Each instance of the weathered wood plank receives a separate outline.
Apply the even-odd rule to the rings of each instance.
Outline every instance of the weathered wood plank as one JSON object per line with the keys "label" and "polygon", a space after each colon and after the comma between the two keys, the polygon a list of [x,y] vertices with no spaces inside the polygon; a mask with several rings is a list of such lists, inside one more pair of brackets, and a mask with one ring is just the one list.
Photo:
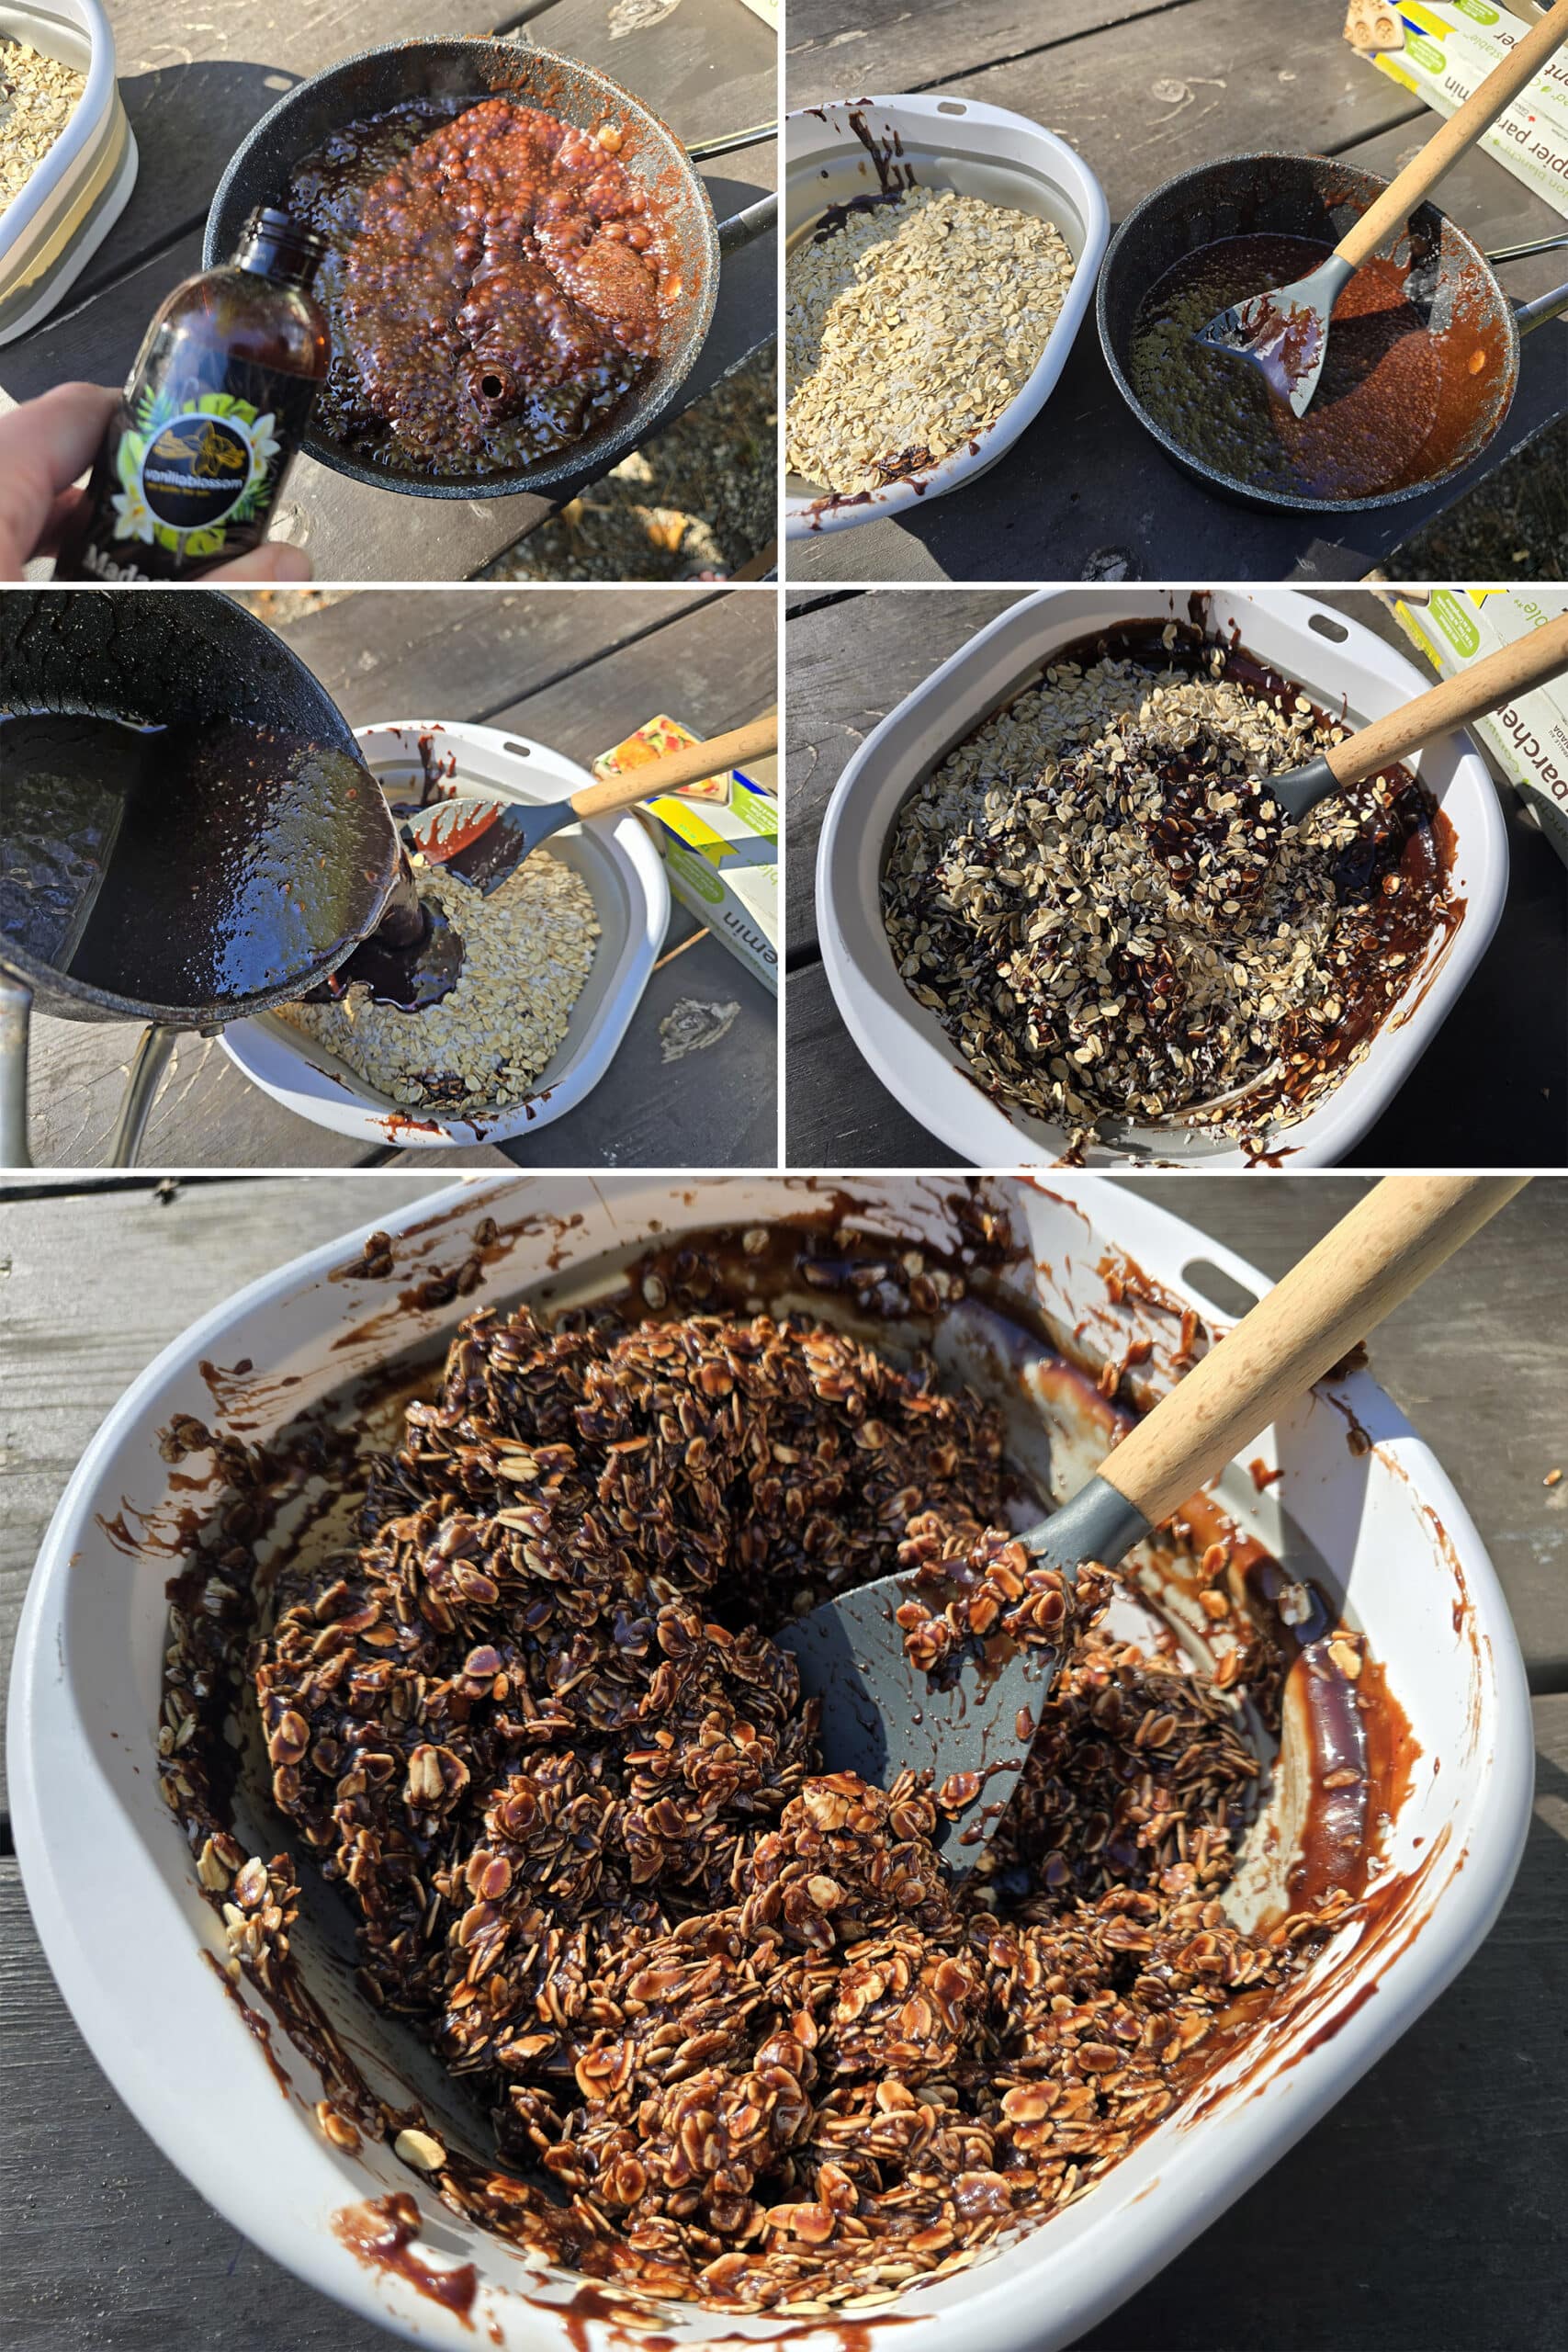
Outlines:
{"label": "weathered wood plank", "polygon": [[[243,1079],[215,1040],[191,1035],[184,1036],[175,1047],[149,1119],[140,1160],[147,1168],[349,1167],[364,1158],[368,1147],[297,1118]],[[39,1168],[97,1168],[105,1165],[132,1057],[141,1035],[141,1023],[80,1023],[35,1013],[31,1036],[29,1105],[31,1156]]]}
{"label": "weathered wood plank", "polygon": [[[1560,2022],[1568,1996],[1568,1695],[1536,1700],[1537,1817],[1520,1871],[1500,1921],[1460,1979],[1303,2142],[1150,2286],[1081,2342],[1080,2352],[1245,2352],[1260,2343],[1350,2352],[1492,2352],[1495,2346],[1554,2340],[1563,2252],[1561,2121],[1568,2084]],[[293,2279],[211,2211],[154,2146],[104,2080],[62,2003],[38,1943],[14,1860],[0,1861],[0,1983],[10,2029],[0,2052],[12,2199],[4,2301],[14,2352],[249,2352],[265,2344],[298,2352],[376,2352],[389,2338]],[[1292,2215],[1291,2245],[1325,2248],[1325,2258],[1295,2261],[1281,2282],[1279,2215]]]}
{"label": "weathered wood plank", "polygon": [[790,971],[785,987],[786,1162],[792,1170],[947,1168],[960,1163],[950,1148],[928,1130],[879,1082],[850,1038],[838,1012],[821,963],[815,962]]}
{"label": "weathered wood plank", "polygon": [[[490,724],[511,727],[586,764],[656,715],[668,714],[704,736],[720,732],[777,706],[776,595],[768,588],[731,590],[567,674],[493,712]],[[618,605],[626,592],[610,592],[604,601]]]}
{"label": "weathered wood plank", "polygon": [[[281,634],[319,677],[351,726],[430,715],[479,721],[592,665],[613,660],[646,635],[682,620],[696,623],[716,603],[716,591],[695,588],[628,589],[619,593],[543,588],[507,590],[488,586],[462,590],[372,591],[339,600],[283,624]],[[245,597],[266,620],[268,598]]]}
{"label": "weathered wood plank", "polygon": [[[1089,164],[1103,186],[1113,219],[1119,219],[1155,187],[1186,167],[1241,149],[1336,153],[1427,112],[1419,101],[1360,63],[1341,37],[1342,17],[1331,10],[1292,11],[1290,34],[1261,28],[1254,0],[1186,0],[1186,6],[1127,18],[1083,39],[1045,46],[990,66],[976,48],[974,66],[942,76],[943,96],[1001,106],[1041,123],[1066,139]],[[900,32],[890,33],[886,72],[873,77],[878,90],[904,90],[908,82],[886,76],[899,65]]]}
{"label": "weathered wood plank", "polygon": [[[711,934],[704,933],[654,972],[605,1080],[569,1117],[500,1147],[503,1158],[525,1168],[769,1168],[778,1164],[777,1086],[778,1001]],[[666,1061],[660,1026],[684,1000],[738,1009],[730,1025],[712,1046]],[[690,938],[700,928],[677,907],[681,930]]]}
{"label": "weathered wood plank", "polygon": [[451,1174],[387,1171],[184,1184],[172,1201],[158,1197],[151,1176],[83,1197],[63,1187],[46,1197],[14,1198],[16,1180],[0,1179],[0,1645],[6,1673],[22,1595],[48,1521],[89,1437],[118,1396],[175,1333],[256,1276],[363,1222],[453,1181]]}
{"label": "weathered wood plank", "polygon": [[832,0],[791,0],[786,27],[786,103],[791,109],[860,93],[888,95],[924,89],[998,62],[1056,48],[1140,17],[1171,12],[1172,0],[1054,0],[1047,9],[1025,0],[928,0],[915,7],[901,0],[861,0],[848,12]]}

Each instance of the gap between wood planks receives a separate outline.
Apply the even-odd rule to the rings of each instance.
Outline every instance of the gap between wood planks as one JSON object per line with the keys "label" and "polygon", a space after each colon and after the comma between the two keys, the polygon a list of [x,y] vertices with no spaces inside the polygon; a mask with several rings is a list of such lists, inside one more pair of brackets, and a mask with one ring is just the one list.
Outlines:
{"label": "gap between wood planks", "polygon": [[707,593],[692,595],[666,615],[649,619],[645,625],[579,662],[569,663],[529,683],[525,695],[520,697],[514,691],[474,712],[471,723],[483,723],[501,711],[514,708],[575,676],[585,676],[601,662],[613,660],[671,626],[687,619],[690,616],[721,601],[725,592],[716,587]]}

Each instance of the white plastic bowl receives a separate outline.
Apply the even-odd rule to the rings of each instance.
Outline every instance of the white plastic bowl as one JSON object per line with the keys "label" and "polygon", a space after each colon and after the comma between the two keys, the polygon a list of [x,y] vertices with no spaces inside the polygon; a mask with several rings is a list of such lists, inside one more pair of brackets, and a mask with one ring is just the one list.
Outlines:
{"label": "white plastic bowl", "polygon": [[139,154],[116,81],[116,45],[100,0],[0,0],[0,31],[85,74],[87,86],[62,132],[17,197],[0,210],[0,345],[12,341],[37,324],[57,306],[124,209],[136,177]]}
{"label": "white plastic bowl", "polygon": [[[972,1078],[933,1010],[919,1005],[899,977],[881,919],[879,885],[897,810],[950,752],[1038,672],[1054,651],[1096,630],[1144,617],[1188,619],[1189,589],[1129,586],[1040,591],[1021,600],[961,648],[874,729],[843,772],[830,800],[817,854],[817,908],[821,954],[836,1003],[851,1036],[886,1088],[962,1159],[982,1167],[1057,1163],[1069,1144],[1065,1129],[993,1102]],[[1501,916],[1507,888],[1507,840],[1495,789],[1480,754],[1459,734],[1446,736],[1410,759],[1454,830],[1453,882],[1464,913],[1454,928],[1433,944],[1365,1056],[1306,1119],[1270,1129],[1269,1152],[1288,1150],[1292,1170],[1334,1164],[1354,1147],[1388,1105],[1428,1046],[1483,955]],[[1223,639],[1234,625],[1246,647],[1329,708],[1342,704],[1351,723],[1366,723],[1428,689],[1431,678],[1368,629],[1294,591],[1213,590],[1209,608],[1212,631]],[[1108,1168],[1134,1161],[1224,1171],[1250,1164],[1238,1144],[1204,1129],[1172,1121],[1126,1124],[1086,1153],[1085,1165]]]}
{"label": "white plastic bowl", "polygon": [[[637,1009],[669,925],[670,896],[663,864],[640,820],[630,811],[617,818],[575,821],[548,839],[548,853],[578,874],[592,892],[601,932],[589,978],[571,1014],[565,1038],[525,1101],[467,1121],[398,1106],[309,1035],[270,1013],[235,1023],[222,1032],[220,1043],[243,1073],[292,1113],[373,1146],[393,1143],[403,1148],[436,1148],[503,1142],[557,1120],[577,1107],[604,1075]],[[592,781],[586,771],[559,754],[513,732],[458,722],[389,721],[355,730],[364,758],[390,797],[420,781],[419,739],[434,735],[438,753],[457,756],[458,786],[531,804],[566,798]]]}
{"label": "white plastic bowl", "polygon": [[850,122],[852,112],[863,119],[869,138],[885,146],[897,135],[901,161],[912,165],[918,185],[950,188],[1054,222],[1077,265],[1068,292],[1040,360],[1005,411],[981,436],[973,455],[966,446],[918,476],[885,485],[863,499],[839,501],[795,473],[785,476],[785,537],[802,538],[894,515],[964,485],[1001,458],[1042,410],[1059,379],[1075,337],[1088,314],[1111,229],[1106,199],[1091,170],[1065,141],[1023,116],[975,101],[929,95],[837,101],[791,113],[785,122],[785,244],[803,237],[830,202],[849,200],[875,186],[866,148]]}
{"label": "white plastic bowl", "polygon": [[[56,1511],[25,1601],[11,1686],[8,1751],[17,1852],[38,1934],[78,2023],[112,2083],[166,2154],[231,2222],[304,2279],[412,2340],[465,2352],[488,2341],[518,2352],[624,2352],[631,2340],[569,2274],[544,2270],[453,2215],[381,2144],[348,2155],[324,2141],[310,2114],[321,2085],[281,2032],[274,2040],[299,2093],[288,2100],[204,1959],[220,1934],[152,1770],[170,1573],[185,1492],[160,1454],[157,1432],[177,1412],[215,1419],[201,1362],[254,1364],[253,1385],[230,1384],[228,1410],[259,1442],[299,1410],[407,1347],[438,1345],[469,1309],[537,1287],[561,1295],[652,1236],[809,1213],[822,1200],[879,1231],[953,1246],[953,1187],[932,1179],[486,1178],[376,1219],[395,1239],[391,1279],[363,1278],[360,1233],[268,1274],[187,1330],[134,1383],[92,1441]],[[1449,1478],[1366,1372],[1314,1391],[1248,1451],[1282,1475],[1261,1495],[1244,1469],[1226,1478],[1226,1504],[1291,1566],[1326,1583],[1383,1667],[1416,1743],[1409,1788],[1389,1827],[1378,1919],[1348,1917],[1306,1971],[1295,2001],[1214,2077],[1199,2113],[1178,2111],[1070,2209],[963,2275],[908,2295],[856,2335],[873,2352],[1054,2352],[1144,2283],[1269,2167],[1390,2046],[1465,1962],[1500,1908],[1523,1847],[1532,1783],[1528,1688],[1507,1610],[1483,1548]],[[1077,1325],[1089,1352],[1121,1358],[1131,1339],[1149,1339],[1152,1387],[1168,1386],[1183,1305],[1224,1328],[1202,1289],[1213,1268],[1256,1295],[1265,1281],[1235,1254],[1125,1189],[1074,1174],[1040,1190],[1027,1180],[984,1180],[1027,1226],[1029,1254],[1017,1279],[1056,1331]],[[368,2272],[332,2232],[333,2212],[396,2188],[414,2196],[432,2262],[473,2261],[479,2276],[472,2330],[400,2278]],[[308,1902],[294,1939],[316,1993],[358,2049],[410,2075],[409,2047],[320,1949]],[[657,2324],[677,2346],[742,2342],[837,2352],[837,2329],[670,2308]],[[446,1306],[406,1306],[422,1277],[463,1261],[481,1219],[497,1219],[510,1250],[489,1256],[479,1290]],[[1049,1432],[1063,1478],[1092,1466],[1094,1440],[1046,1390],[1034,1408],[1013,1395],[1015,1415]],[[1293,1854],[1280,1772],[1247,1849],[1278,1874]],[[1107,1284],[1131,1256],[1149,1285]],[[1352,1453],[1350,1416],[1372,1442]]]}

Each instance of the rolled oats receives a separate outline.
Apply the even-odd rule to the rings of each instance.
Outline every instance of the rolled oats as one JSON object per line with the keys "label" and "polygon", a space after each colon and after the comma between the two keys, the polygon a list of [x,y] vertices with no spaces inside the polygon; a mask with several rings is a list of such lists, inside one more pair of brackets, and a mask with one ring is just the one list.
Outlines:
{"label": "rolled oats", "polygon": [[1071,253],[1051,222],[949,190],[915,187],[869,209],[838,211],[785,259],[785,326],[789,399],[785,421],[787,463],[808,480],[841,495],[869,490],[931,465],[985,433],[1021,390],[1041,357],[1075,271]]}
{"label": "rolled oats", "polygon": [[[472,1317],[453,1342],[438,1395],[406,1405],[401,1444],[372,1469],[357,1551],[283,1567],[272,1625],[254,1632],[240,1584],[261,1465],[236,1446],[215,1568],[187,1567],[171,1614],[164,1724],[198,1716],[221,1747],[224,1677],[247,1658],[276,1804],[357,1912],[366,1996],[410,2023],[491,2113],[509,2172],[465,2159],[408,2113],[388,2116],[342,2064],[291,1973],[290,1936],[302,1894],[288,1859],[250,1859],[214,1818],[198,1744],[159,1767],[240,1969],[275,1997],[306,2003],[324,2088],[318,2124],[337,2145],[385,2136],[446,2201],[536,2251],[625,2289],[740,2312],[855,2312],[964,2268],[1003,2237],[1077,2199],[1199,2079],[1204,2042],[1239,1993],[1278,1987],[1348,1894],[1248,1937],[1220,1906],[1258,1772],[1233,1705],[1181,1663],[1109,1638],[1098,1618],[1110,1580],[1087,1566],[1070,1592],[1000,1525],[1007,1480],[998,1413],[838,1329],[701,1308],[720,1286],[715,1261],[682,1249],[633,1277],[623,1308]],[[901,1774],[886,1792],[819,1768],[815,1713],[767,1630],[819,1598],[902,1564],[919,1583],[907,1637],[932,1660],[996,1624],[1063,1656],[1010,1811],[971,1877],[954,1888],[931,1845],[942,1792]],[[919,1252],[821,1236],[801,1261],[817,1289],[954,1298],[964,1283]],[[1252,1641],[1227,1654],[1225,1677],[1278,1724],[1278,1673]],[[730,1237],[737,1261],[755,1266],[769,1244],[764,1228]]]}
{"label": "rolled oats", "polygon": [[590,888],[573,868],[539,848],[488,896],[438,866],[414,865],[422,895],[435,899],[463,940],[464,961],[455,987],[439,1001],[414,1013],[373,998],[367,985],[355,981],[339,1001],[286,1004],[278,1017],[319,1041],[374,1088],[399,1104],[445,1116],[465,1117],[524,1100],[566,1036],[571,1012],[590,974],[600,930]]}
{"label": "rolled oats", "polygon": [[905,987],[940,1019],[978,1082],[998,1102],[1064,1127],[1076,1153],[1114,1122],[1182,1116],[1261,1148],[1273,1116],[1304,1117],[1365,1052],[1450,909],[1428,800],[1410,775],[1397,769],[1324,802],[1298,830],[1283,824],[1267,781],[1344,737],[1292,690],[1268,700],[1226,673],[1233,656],[1217,645],[1196,652],[1169,624],[1161,651],[1060,659],[952,752],[898,812],[883,882],[883,921]]}
{"label": "rolled oats", "polygon": [[42,53],[17,39],[0,35],[0,209],[19,194],[59,137],[85,90],[85,78],[77,69]]}

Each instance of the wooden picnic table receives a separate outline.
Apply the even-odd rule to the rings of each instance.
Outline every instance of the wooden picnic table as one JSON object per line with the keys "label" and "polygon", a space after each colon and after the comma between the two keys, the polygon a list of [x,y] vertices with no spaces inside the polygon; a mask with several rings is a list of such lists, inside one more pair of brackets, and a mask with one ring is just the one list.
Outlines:
{"label": "wooden picnic table", "polygon": [[[815,865],[823,817],[840,775],[874,726],[976,633],[1018,600],[1016,591],[798,592],[785,598],[789,689],[786,719],[786,1131],[789,1165],[802,1167],[946,1167],[956,1157],[874,1077],[842,1023],[821,961],[816,920]],[[1568,1004],[1561,980],[1568,963],[1568,906],[1562,864],[1543,833],[1522,816],[1517,795],[1488,754],[1508,835],[1510,865],[1507,901],[1493,943],[1430,1048],[1346,1164],[1357,1167],[1562,1167],[1568,1163]],[[1406,653],[1413,651],[1397,621],[1371,590],[1316,591],[1314,601],[1337,607]]]}
{"label": "wooden picnic table", "polygon": [[[642,100],[688,146],[773,124],[776,118],[776,36],[742,0],[684,0],[669,13],[613,5],[613,0],[548,0],[510,9],[492,0],[107,0],[120,85],[141,162],[128,207],[56,313],[0,354],[0,401],[23,401],[73,378],[118,384],[155,309],[179,280],[199,268],[207,209],[230,158],[254,124],[295,84],[356,51],[407,38],[506,33],[597,67]],[[310,551],[318,580],[459,579],[472,575],[558,510],[592,474],[551,494],[437,502],[367,488],[303,458],[292,469],[272,531]],[[664,423],[751,356],[775,334],[776,237],[771,232],[725,259],[710,334]],[[755,202],[775,186],[776,141],[772,131],[698,166],[720,221]]]}
{"label": "wooden picnic table", "polygon": [[[350,726],[421,717],[509,727],[585,764],[650,718],[668,712],[702,735],[716,734],[776,704],[776,595],[766,588],[534,589],[358,592],[279,623],[280,632],[320,679]],[[399,1152],[402,1166],[772,1166],[776,1155],[776,998],[677,902],[659,963],[607,1074],[575,1111],[510,1143],[456,1150]],[[140,1164],[164,1168],[338,1167],[387,1156],[297,1116],[245,1080],[215,1039],[182,1038],[147,1126]],[[31,1152],[38,1166],[103,1166],[140,1024],[81,1023],[34,1014],[30,1086]],[[739,1008],[728,1030],[711,1045],[666,1061],[660,1025],[685,1000]],[[246,596],[265,619],[275,598],[265,591]],[[759,762],[750,772],[769,783],[774,763]]]}
{"label": "wooden picnic table", "polygon": [[[1089,2335],[1079,2352],[1482,2352],[1558,2340],[1567,2245],[1562,2132],[1568,2067],[1568,1483],[1546,1490],[1545,1473],[1568,1459],[1555,1339],[1568,1322],[1568,1182],[1543,1178],[1373,1336],[1372,1368],[1453,1476],[1503,1580],[1531,1676],[1538,1754],[1537,1813],[1519,1876],[1497,1925],[1461,1977],[1308,2136],[1143,2291]],[[8,2188],[1,2314],[10,2352],[376,2352],[389,2338],[293,2279],[214,2212],[156,2149],[104,2080],[60,1998],[34,1934],[7,1838],[0,1860],[0,1977],[6,2021],[0,2119]],[[148,1180],[0,1183],[0,1309],[8,1331],[0,1370],[0,1645],[6,1663],[36,1548],[80,1452],[125,1385],[179,1329],[254,1276],[429,1189],[428,1178],[383,1174],[197,1182],[163,1200]],[[1145,1191],[1278,1277],[1363,1192],[1358,1179],[1263,1177],[1244,1186],[1220,1179],[1139,1179]]]}
{"label": "wooden picnic table", "polygon": [[[1233,153],[1260,151],[1325,153],[1392,178],[1439,123],[1425,104],[1359,59],[1343,39],[1344,0],[1292,0],[1288,7],[1261,8],[1252,0],[791,0],[786,34],[786,106],[791,110],[837,98],[934,91],[1011,109],[1063,136],[1100,179],[1114,226],[1149,192],[1185,169]],[[973,484],[898,517],[786,543],[784,574],[793,584],[863,581],[1360,577],[1568,407],[1568,325],[1548,321],[1523,340],[1518,387],[1508,416],[1485,454],[1445,490],[1386,508],[1341,517],[1258,510],[1208,492],[1174,467],[1129,411],[1107,369],[1090,311],[1047,406],[1005,458]],[[1491,156],[1472,150],[1438,187],[1436,201],[1486,250],[1563,232],[1564,219]],[[1506,265],[1501,274],[1509,295],[1529,300],[1568,277],[1561,251]],[[1533,549],[1521,577],[1556,576],[1543,550]]]}

